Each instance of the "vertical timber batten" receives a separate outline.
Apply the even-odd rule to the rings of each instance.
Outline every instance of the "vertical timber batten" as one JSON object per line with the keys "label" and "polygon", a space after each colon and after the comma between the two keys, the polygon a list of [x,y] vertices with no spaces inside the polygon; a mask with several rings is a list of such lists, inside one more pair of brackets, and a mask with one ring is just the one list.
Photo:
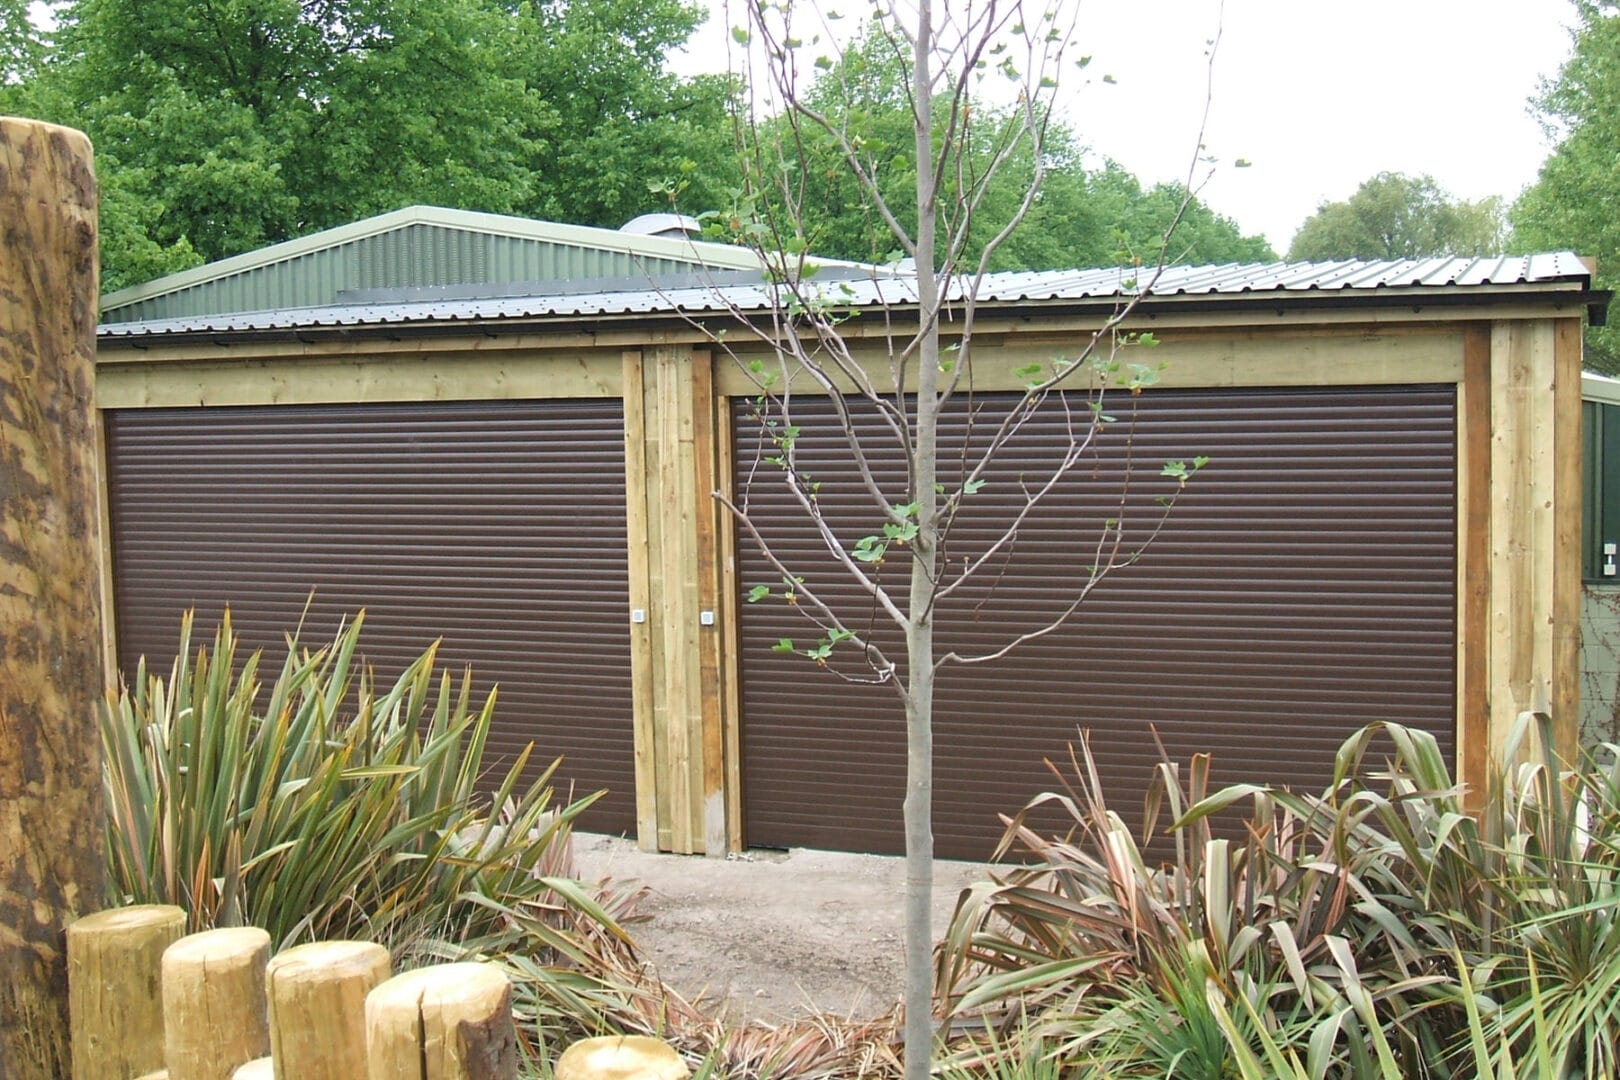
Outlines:
{"label": "vertical timber batten", "polygon": [[632,699],[636,796],[637,842],[642,850],[657,851],[660,847],[657,789],[657,741],[654,723],[654,651],[650,571],[651,543],[649,533],[649,492],[642,353],[632,350],[623,353],[624,421],[629,590],[632,673]]}
{"label": "vertical timber batten", "polygon": [[720,597],[723,590],[718,541],[721,508],[712,494],[718,488],[718,430],[715,406],[712,352],[693,349],[690,360],[693,427],[693,489],[695,501],[695,549],[699,612],[699,709],[701,758],[700,779],[703,849],[709,856],[723,855],[728,848],[723,725],[721,624]]}
{"label": "vertical timber batten", "polygon": [[[736,542],[737,532],[729,511],[718,503],[715,507],[718,532],[722,684],[723,778],[727,824],[726,845],[728,851],[741,851],[743,847],[740,690],[741,678]],[[731,422],[732,406],[730,397],[716,395],[712,404],[717,446],[717,489],[734,499],[735,446]]]}
{"label": "vertical timber batten", "polygon": [[1464,333],[1464,372],[1458,389],[1458,470],[1457,741],[1457,777],[1466,785],[1468,806],[1481,806],[1491,753],[1489,674],[1491,616],[1490,567],[1491,489],[1491,328],[1486,322],[1468,326]]}
{"label": "vertical timber batten", "polygon": [[[1571,591],[1570,569],[1559,569],[1570,554],[1569,532],[1578,526],[1579,504],[1559,505],[1560,474],[1571,467],[1559,461],[1572,457],[1579,468],[1578,406],[1558,408],[1558,384],[1572,381],[1578,394],[1578,360],[1574,377],[1560,379],[1554,319],[1496,322],[1491,332],[1491,444],[1489,702],[1489,749],[1500,756],[1519,716],[1526,711],[1552,712],[1573,697],[1574,670],[1562,671],[1558,663],[1572,655],[1568,645],[1555,647],[1559,618],[1572,602],[1558,593]],[[1572,717],[1559,721],[1559,752],[1573,753]],[[1560,520],[1577,514],[1574,524]]]}
{"label": "vertical timber batten", "polygon": [[701,759],[694,751],[693,708],[698,679],[697,588],[695,572],[695,503],[690,466],[693,430],[689,367],[680,351],[663,347],[654,350],[660,443],[658,465],[663,603],[659,604],[665,648],[661,656],[663,675],[660,686],[664,706],[667,765],[662,778],[669,786],[671,849],[684,855],[696,852],[701,834],[700,811],[693,797],[702,777],[694,784],[694,768],[701,771]]}
{"label": "vertical timber batten", "polygon": [[1552,703],[1555,738],[1561,751],[1572,756],[1578,744],[1580,705],[1581,592],[1580,588],[1582,476],[1580,446],[1582,345],[1582,324],[1580,319],[1562,318],[1554,324],[1554,413],[1557,426],[1554,497],[1555,531],[1552,665],[1553,669]]}

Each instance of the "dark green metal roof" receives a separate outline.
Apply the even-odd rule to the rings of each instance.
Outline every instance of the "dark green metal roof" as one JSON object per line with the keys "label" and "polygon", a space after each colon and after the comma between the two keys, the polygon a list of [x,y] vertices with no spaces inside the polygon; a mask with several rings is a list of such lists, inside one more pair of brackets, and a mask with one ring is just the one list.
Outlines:
{"label": "dark green metal roof", "polygon": [[758,269],[758,261],[747,249],[712,243],[545,222],[507,216],[416,206],[226,259],[109,294],[101,298],[102,323],[121,323],[332,306],[342,295],[359,290],[621,278],[633,287],[657,277],[703,269]]}

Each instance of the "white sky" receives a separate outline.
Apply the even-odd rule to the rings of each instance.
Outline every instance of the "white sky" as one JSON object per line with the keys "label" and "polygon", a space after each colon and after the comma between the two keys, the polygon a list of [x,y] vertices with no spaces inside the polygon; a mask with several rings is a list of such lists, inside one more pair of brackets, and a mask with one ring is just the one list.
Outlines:
{"label": "white sky", "polygon": [[[1205,147],[1219,162],[1202,195],[1213,208],[1235,219],[1245,232],[1263,232],[1281,254],[1302,220],[1325,200],[1341,200],[1377,171],[1429,174],[1456,198],[1514,197],[1532,180],[1550,147],[1527,103],[1543,78],[1554,76],[1570,48],[1569,26],[1576,20],[1570,0],[1224,0],[1188,0],[1081,0],[1079,53],[1093,55],[1086,82],[1064,87],[1069,122],[1095,154],[1114,157],[1147,182],[1186,177],[1209,80],[1205,42],[1220,31]],[[714,13],[675,68],[684,72],[724,69],[727,50],[723,0],[707,0]],[[851,24],[863,4],[846,0]]]}

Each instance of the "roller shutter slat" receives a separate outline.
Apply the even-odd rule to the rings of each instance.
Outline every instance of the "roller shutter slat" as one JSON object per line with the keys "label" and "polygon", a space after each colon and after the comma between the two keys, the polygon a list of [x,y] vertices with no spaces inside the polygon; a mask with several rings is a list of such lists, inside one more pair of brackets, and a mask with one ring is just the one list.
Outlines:
{"label": "roller shutter slat", "polygon": [[208,640],[225,603],[244,642],[275,657],[316,589],[303,639],[313,643],[332,633],[340,615],[368,609],[361,650],[382,678],[390,680],[433,639],[441,637],[440,664],[457,675],[470,663],[477,693],[500,686],[487,762],[503,768],[532,740],[531,777],[561,754],[560,788],[609,791],[584,817],[586,827],[613,833],[635,828],[622,407],[615,400],[133,410],[108,413],[108,451],[119,651],[127,673],[143,654],[156,671],[172,665],[182,610],[197,608],[196,642]]}
{"label": "roller shutter slat", "polygon": [[[940,615],[942,648],[987,647],[1040,625],[1062,607],[1094,545],[1097,521],[1120,513],[1124,433],[1132,435],[1134,464],[1124,520],[1144,527],[1173,483],[1157,476],[1163,461],[1210,457],[1139,564],[1109,576],[1065,628],[993,664],[948,669],[940,678],[936,716],[935,840],[938,854],[983,859],[1001,834],[998,818],[1054,782],[1041,759],[1064,760],[1080,726],[1090,729],[1112,807],[1135,825],[1157,756],[1154,728],[1175,758],[1212,750],[1217,784],[1243,779],[1321,786],[1342,737],[1372,719],[1398,720],[1433,731],[1448,757],[1454,753],[1456,519],[1454,390],[1448,386],[1302,390],[1158,390],[1105,405],[1117,418],[1051,500],[1026,523],[995,587],[966,588]],[[810,643],[818,634],[782,604],[741,604],[744,813],[749,843],[896,852],[902,848],[903,730],[892,689],[852,686],[769,647],[783,636]],[[835,573],[766,454],[749,402],[734,412],[738,495],[789,566],[847,613],[865,610],[853,587]],[[799,463],[822,483],[817,501],[845,543],[880,530],[841,436],[829,430],[829,403],[803,397],[794,401]],[[988,515],[1007,510],[1022,481],[1048,470],[1068,439],[1057,410],[1049,410],[1021,430],[961,517],[947,547],[955,556],[980,551],[1001,529]],[[985,436],[1008,399],[980,394],[972,424],[961,405],[942,425],[942,447]],[[739,537],[739,585],[779,584],[745,533]],[[873,455],[892,502],[903,502],[902,463],[892,445]],[[884,580],[903,597],[904,559],[891,559]],[[895,660],[904,660],[897,634],[884,627],[877,632]],[[879,446],[872,416],[859,415],[868,448]],[[946,483],[964,455],[946,451],[941,464]]]}

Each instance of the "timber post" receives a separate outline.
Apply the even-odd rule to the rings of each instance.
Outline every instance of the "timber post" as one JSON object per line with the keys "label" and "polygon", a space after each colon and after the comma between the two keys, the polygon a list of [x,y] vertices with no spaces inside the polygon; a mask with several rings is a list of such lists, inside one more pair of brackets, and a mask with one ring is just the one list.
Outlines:
{"label": "timber post", "polygon": [[283,951],[270,960],[266,974],[272,1051],[279,1075],[304,1080],[356,1080],[366,1075],[365,1004],[367,994],[390,977],[390,953],[383,945],[357,941],[330,941],[305,944]]}
{"label": "timber post", "polygon": [[103,892],[103,812],[97,708],[104,691],[94,376],[98,284],[97,195],[89,140],[78,131],[30,120],[0,116],[0,928],[0,1080],[55,1079],[71,1075],[65,927],[80,915],[101,907]]}
{"label": "timber post", "polygon": [[271,1053],[265,975],[270,953],[270,937],[265,931],[250,926],[203,931],[181,939],[166,950],[162,959],[162,994],[165,1055],[170,1080],[227,1080],[239,1066]]}
{"label": "timber post", "polygon": [[186,915],[178,906],[153,904],[106,910],[80,919],[66,929],[72,1028],[73,1080],[124,1080],[164,1067],[161,964],[164,951],[185,934]]}
{"label": "timber post", "polygon": [[370,1080],[515,1080],[517,1073],[517,1048],[510,981],[500,969],[490,964],[466,962],[419,969],[393,977],[370,992],[365,1007]]}

